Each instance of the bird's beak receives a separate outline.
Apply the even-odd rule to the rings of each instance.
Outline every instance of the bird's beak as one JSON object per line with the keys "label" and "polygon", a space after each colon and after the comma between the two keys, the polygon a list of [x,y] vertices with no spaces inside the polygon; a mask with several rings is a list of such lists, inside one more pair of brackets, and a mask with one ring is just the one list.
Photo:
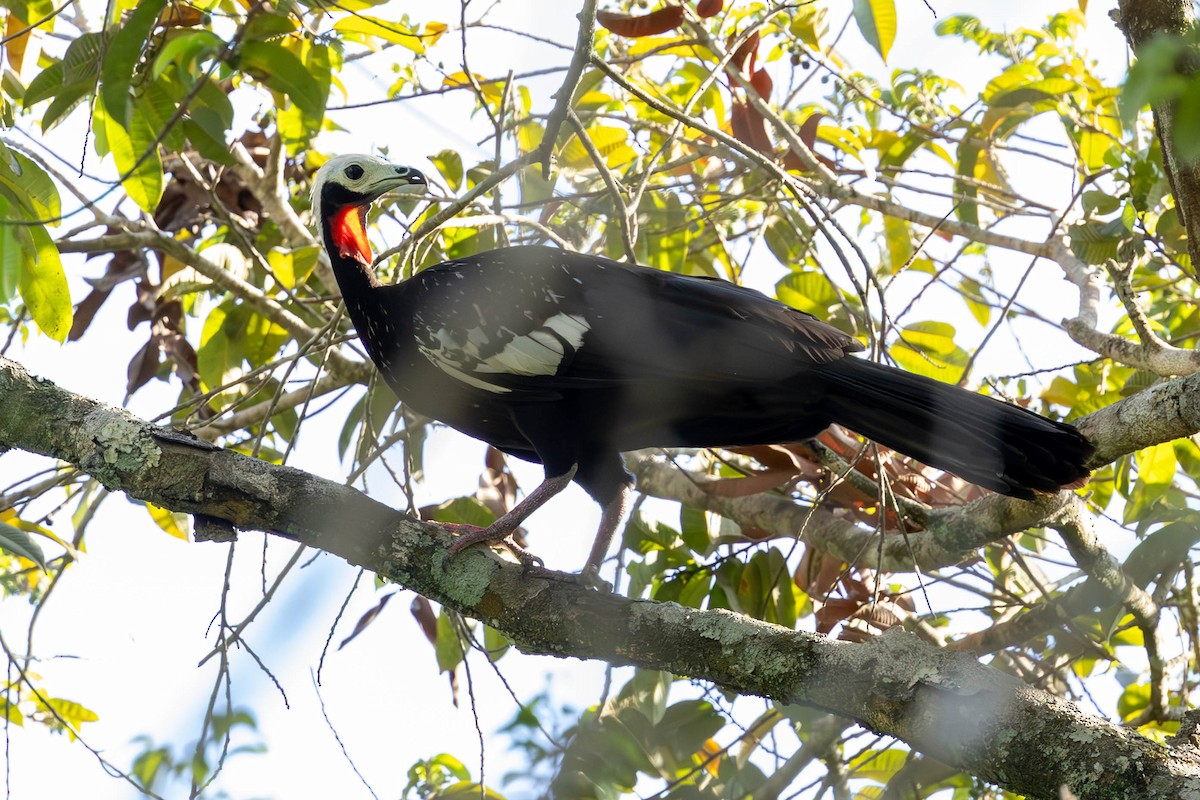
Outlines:
{"label": "bird's beak", "polygon": [[403,194],[423,193],[427,190],[428,182],[422,173],[415,169],[403,166],[393,165],[392,169],[394,174],[389,174],[379,179],[371,189],[371,193],[376,198],[388,192]]}

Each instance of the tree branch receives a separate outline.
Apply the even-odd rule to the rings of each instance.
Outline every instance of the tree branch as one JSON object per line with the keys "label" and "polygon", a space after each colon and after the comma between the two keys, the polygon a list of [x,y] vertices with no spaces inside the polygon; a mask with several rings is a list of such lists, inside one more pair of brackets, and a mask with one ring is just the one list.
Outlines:
{"label": "tree branch", "polygon": [[849,643],[775,626],[722,610],[702,611],[597,592],[568,581],[534,576],[480,548],[449,559],[450,534],[413,520],[350,488],[288,467],[277,467],[147,423],[126,412],[68,392],[30,375],[16,363],[0,358],[0,444],[69,461],[113,489],[173,510],[223,518],[244,529],[263,530],[325,550],[499,629],[525,652],[631,664],[712,681],[729,690],[823,708],[907,741],[913,748],[1032,797],[1056,798],[1062,785],[1089,799],[1181,797],[1200,790],[1200,763],[1183,750],[1171,750],[1120,726],[1083,714],[1075,705],[1035,689],[964,654],[939,650],[896,628],[866,643]]}
{"label": "tree branch", "polygon": [[[1178,98],[1152,103],[1155,126],[1161,145],[1163,166],[1176,202],[1176,208],[1188,234],[1188,252],[1191,257],[1193,275],[1200,264],[1200,160],[1182,161],[1177,154],[1174,142],[1178,113]],[[1161,34],[1184,36],[1196,24],[1195,11],[1191,0],[1119,0],[1116,21],[1136,55],[1145,45]],[[1194,52],[1177,66],[1183,76],[1190,78],[1195,74],[1200,60]]]}

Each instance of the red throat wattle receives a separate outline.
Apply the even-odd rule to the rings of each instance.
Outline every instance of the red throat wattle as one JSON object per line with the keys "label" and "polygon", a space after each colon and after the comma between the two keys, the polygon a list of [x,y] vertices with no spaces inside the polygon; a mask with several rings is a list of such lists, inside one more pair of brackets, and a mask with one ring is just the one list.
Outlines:
{"label": "red throat wattle", "polygon": [[370,266],[373,257],[365,229],[366,207],[349,205],[336,211],[330,227],[332,243],[342,258],[351,258],[366,266]]}

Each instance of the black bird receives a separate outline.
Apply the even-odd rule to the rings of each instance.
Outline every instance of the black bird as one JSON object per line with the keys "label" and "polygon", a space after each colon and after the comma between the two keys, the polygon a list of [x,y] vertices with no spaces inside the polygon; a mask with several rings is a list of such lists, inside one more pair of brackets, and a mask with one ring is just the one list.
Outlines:
{"label": "black bird", "polygon": [[1092,446],[1075,428],[1012,405],[904,371],[847,356],[864,348],[860,342],[810,315],[754,291],[720,280],[685,276],[548,247],[528,246],[494,250],[428,267],[401,284],[381,285],[373,272],[364,223],[369,204],[386,192],[423,190],[427,181],[418,171],[361,154],[332,158],[314,177],[314,210],[348,311],[367,352],[398,397],[410,407],[512,455],[544,464],[546,480],[493,525],[464,534],[452,551],[477,543],[504,541],[525,518],[574,479],[603,507],[601,525],[583,574],[594,577],[623,514],[633,482],[619,453],[645,447],[732,446],[803,441],[835,422],[884,445],[997,492],[1023,498],[1083,483]]}

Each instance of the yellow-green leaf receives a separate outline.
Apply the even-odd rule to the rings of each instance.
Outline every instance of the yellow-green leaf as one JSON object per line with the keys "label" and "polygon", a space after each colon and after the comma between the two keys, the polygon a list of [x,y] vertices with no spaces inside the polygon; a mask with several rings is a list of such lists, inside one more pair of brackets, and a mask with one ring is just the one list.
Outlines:
{"label": "yellow-green leaf", "polygon": [[840,300],[838,292],[823,273],[812,271],[788,274],[776,284],[776,294],[781,301],[792,307],[824,318],[828,313],[828,309]]}
{"label": "yellow-green leaf", "polygon": [[400,22],[359,14],[342,18],[335,24],[333,29],[344,34],[351,34],[366,45],[372,38],[402,46],[418,54],[424,54],[426,47],[426,41],[436,41],[446,29],[443,23],[429,23],[426,34],[418,33]]}
{"label": "yellow-green leaf", "polygon": [[[23,263],[25,258],[25,247],[21,244],[24,239],[32,250],[31,238],[26,227],[15,224],[0,224],[0,305],[7,304],[17,292]],[[0,193],[0,220],[16,219],[17,212],[8,202],[3,193]]]}
{"label": "yellow-green leaf", "polygon": [[924,321],[905,326],[902,339],[912,346],[937,355],[947,355],[955,350],[954,338],[956,331],[954,327],[948,323],[936,321]]}
{"label": "yellow-green leaf", "polygon": [[883,225],[887,254],[892,274],[896,274],[907,265],[914,253],[911,226],[907,221],[891,216],[883,216]]}
{"label": "yellow-green leaf", "polygon": [[39,699],[38,704],[47,712],[54,712],[49,715],[59,724],[65,724],[67,733],[71,740],[75,739],[77,730],[83,723],[95,721],[99,719],[97,714],[78,703],[60,698],[46,698],[44,704]]}
{"label": "yellow-green leaf", "polygon": [[962,375],[962,370],[969,358],[968,354],[954,343],[953,337],[955,332],[954,327],[944,322],[929,321],[916,323],[905,327],[901,338],[891,346],[890,352],[903,369],[948,383],[956,383]]}
{"label": "yellow-green leaf", "polygon": [[9,703],[5,698],[0,697],[0,718],[6,719],[7,722],[20,727],[24,727],[24,717],[16,704]]}
{"label": "yellow-green leaf", "polygon": [[30,257],[23,259],[18,282],[18,289],[31,317],[41,330],[56,341],[63,342],[71,328],[73,319],[73,310],[69,290],[57,247],[43,226],[35,224],[28,229],[36,251]]}
{"label": "yellow-green leaf", "polygon": [[1168,442],[1140,450],[1134,455],[1140,479],[1150,486],[1163,486],[1168,485],[1174,480],[1177,464],[1175,453],[1172,444]]}
{"label": "yellow-green leaf", "polygon": [[61,213],[61,205],[57,189],[48,175],[40,166],[22,154],[8,149],[0,142],[0,188],[10,200],[23,207],[28,219],[32,221],[54,221]]}
{"label": "yellow-green leaf", "polygon": [[39,545],[25,532],[6,523],[0,522],[0,552],[4,552],[24,558],[36,564],[44,570],[45,562],[44,554]]}
{"label": "yellow-green leaf", "polygon": [[854,0],[853,9],[856,22],[865,39],[877,50],[885,62],[897,32],[897,15],[894,0]]}
{"label": "yellow-green leaf", "polygon": [[180,520],[185,516],[181,514],[176,514],[167,509],[148,503],[146,507],[155,524],[168,534],[184,541],[188,541],[187,533],[180,524]]}
{"label": "yellow-green leaf", "polygon": [[[629,133],[625,128],[615,126],[595,125],[587,130],[588,136],[595,148],[604,159],[607,167],[615,167],[632,160],[636,154],[626,143]],[[572,136],[560,152],[560,162],[566,166],[578,169],[585,169],[594,165],[584,145],[577,136]]]}
{"label": "yellow-green leaf", "polygon": [[149,213],[154,213],[162,194],[164,185],[162,163],[155,140],[156,135],[146,120],[143,112],[136,106],[131,108],[128,131],[110,115],[101,103],[97,103],[95,111],[96,123],[103,127],[107,144],[122,178],[122,185],[130,198],[141,208]]}

